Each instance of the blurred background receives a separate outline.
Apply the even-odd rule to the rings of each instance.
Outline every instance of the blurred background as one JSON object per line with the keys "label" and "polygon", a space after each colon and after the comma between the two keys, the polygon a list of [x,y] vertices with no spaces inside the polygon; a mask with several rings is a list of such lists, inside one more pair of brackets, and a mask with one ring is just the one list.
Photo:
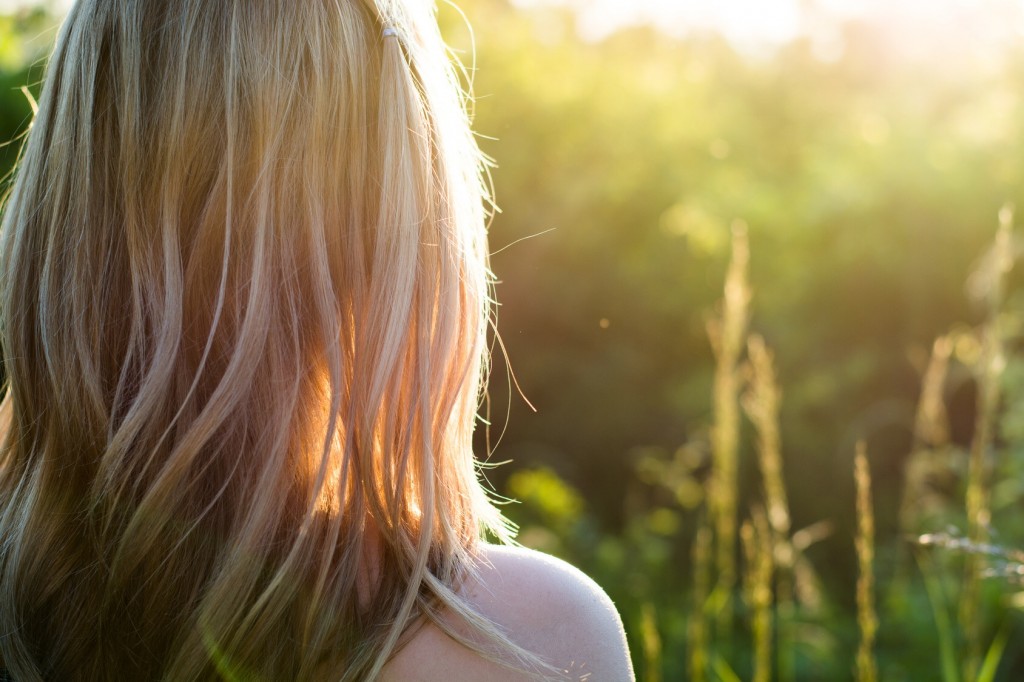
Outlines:
{"label": "blurred background", "polygon": [[[1024,680],[1021,583],[1024,528],[1024,362],[1013,206],[1024,205],[1024,6],[1019,0],[717,0],[463,0],[438,12],[444,31],[473,83],[475,126],[492,168],[497,205],[491,230],[500,340],[494,352],[488,428],[480,427],[479,454],[502,464],[485,472],[521,529],[521,542],[566,558],[593,576],[614,598],[623,614],[640,680]],[[0,1],[0,142],[0,175],[11,169],[32,110],[20,87],[36,89],[63,5]],[[857,450],[869,465],[854,476]]]}

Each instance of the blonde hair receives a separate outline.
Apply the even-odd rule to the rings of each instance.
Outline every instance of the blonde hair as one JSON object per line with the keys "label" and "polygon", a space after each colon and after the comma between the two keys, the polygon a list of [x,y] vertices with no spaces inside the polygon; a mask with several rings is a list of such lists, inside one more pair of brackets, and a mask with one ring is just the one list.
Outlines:
{"label": "blonde hair", "polygon": [[508,642],[455,595],[483,529],[505,536],[507,528],[480,485],[470,446],[484,369],[489,295],[481,160],[431,7],[411,0],[78,0],[60,30],[35,119],[4,210],[0,248],[0,339],[8,384],[2,407],[6,435],[0,454],[0,661],[22,682],[46,679],[372,679],[421,617],[451,629],[441,612],[461,614],[490,641]]}

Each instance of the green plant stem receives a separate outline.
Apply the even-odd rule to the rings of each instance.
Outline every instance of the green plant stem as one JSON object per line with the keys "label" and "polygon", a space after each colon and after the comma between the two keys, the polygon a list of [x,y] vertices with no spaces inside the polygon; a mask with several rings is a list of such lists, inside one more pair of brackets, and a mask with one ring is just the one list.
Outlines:
{"label": "green plant stem", "polygon": [[857,585],[857,609],[860,634],[860,644],[857,655],[856,664],[858,682],[875,682],[877,678],[877,668],[873,650],[878,621],[874,603],[874,573],[873,569],[874,549],[874,516],[872,506],[871,479],[865,444],[861,441],[857,447],[855,462],[855,478],[857,493],[857,527],[856,548],[859,564],[859,575]]}
{"label": "green plant stem", "polygon": [[712,444],[713,466],[710,490],[709,508],[715,530],[717,581],[716,588],[720,601],[716,616],[718,637],[728,639],[732,625],[732,593],[736,583],[737,488],[739,431],[739,387],[738,366],[746,330],[750,295],[747,279],[749,248],[745,225],[738,221],[733,227],[732,256],[726,280],[721,318],[709,324],[709,335],[717,357],[714,384],[714,422],[712,430]]}

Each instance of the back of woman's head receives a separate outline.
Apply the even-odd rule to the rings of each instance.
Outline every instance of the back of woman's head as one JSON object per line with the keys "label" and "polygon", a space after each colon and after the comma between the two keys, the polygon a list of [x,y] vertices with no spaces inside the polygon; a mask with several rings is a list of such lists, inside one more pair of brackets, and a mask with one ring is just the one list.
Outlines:
{"label": "back of woman's head", "polygon": [[463,607],[454,592],[482,527],[501,528],[479,485],[470,450],[487,320],[488,282],[479,158],[430,6],[396,0],[78,0],[61,29],[33,125],[4,211],[0,257],[0,330],[8,385],[3,404],[5,436],[0,462],[0,659],[17,679],[364,679],[374,677],[413,617]]}

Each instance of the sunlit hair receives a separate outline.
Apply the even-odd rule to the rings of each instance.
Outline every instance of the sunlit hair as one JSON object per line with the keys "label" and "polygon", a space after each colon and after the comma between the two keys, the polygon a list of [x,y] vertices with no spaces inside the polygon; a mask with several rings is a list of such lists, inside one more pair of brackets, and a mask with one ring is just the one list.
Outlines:
{"label": "sunlit hair", "polygon": [[3,217],[0,251],[0,325],[7,390],[2,406],[6,434],[0,458],[0,660],[20,682],[39,680],[373,679],[418,617],[459,612],[493,642],[502,637],[455,596],[483,529],[503,534],[503,525],[480,485],[470,446],[483,370],[489,300],[482,165],[431,6],[410,0],[78,0],[63,25]]}

